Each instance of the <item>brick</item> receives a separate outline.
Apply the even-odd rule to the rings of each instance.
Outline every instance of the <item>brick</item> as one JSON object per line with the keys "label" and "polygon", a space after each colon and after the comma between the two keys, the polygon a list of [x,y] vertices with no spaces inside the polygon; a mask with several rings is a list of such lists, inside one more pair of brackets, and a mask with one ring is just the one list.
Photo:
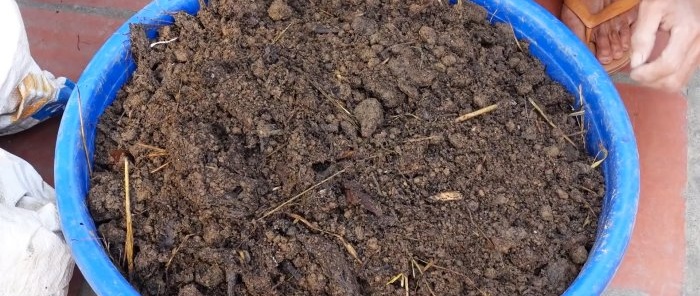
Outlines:
{"label": "brick", "polygon": [[32,2],[38,3],[42,3],[71,6],[74,5],[89,7],[108,8],[125,9],[123,10],[138,11],[152,1],[145,0],[125,0],[121,1],[109,0],[35,0]]}
{"label": "brick", "polygon": [[55,76],[65,76],[75,81],[79,76],[96,51],[101,47],[104,42],[125,20],[115,19],[102,16],[90,15],[62,11],[58,12],[44,9],[29,7],[23,7],[21,10],[26,27],[32,55],[40,67],[52,72]]}
{"label": "brick", "polygon": [[680,93],[668,93],[628,84],[616,84],[624,101],[632,121],[640,155],[641,190],[639,207],[632,239],[622,263],[612,283],[611,288],[631,289],[644,292],[650,295],[681,295],[684,272],[685,256],[685,205],[684,192],[687,181],[687,137],[686,122],[687,102]]}

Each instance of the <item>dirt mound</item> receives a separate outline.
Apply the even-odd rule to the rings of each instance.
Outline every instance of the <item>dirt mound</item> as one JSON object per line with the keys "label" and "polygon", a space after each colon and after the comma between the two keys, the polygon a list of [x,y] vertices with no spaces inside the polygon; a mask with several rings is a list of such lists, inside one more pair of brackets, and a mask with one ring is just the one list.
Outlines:
{"label": "dirt mound", "polygon": [[[132,209],[135,238],[135,267],[130,281],[145,295],[404,295],[548,295],[561,293],[577,274],[593,242],[604,186],[600,172],[591,168],[592,160],[583,152],[579,125],[571,113],[572,97],[546,76],[540,63],[526,53],[528,44],[516,42],[510,25],[490,26],[485,11],[470,4],[447,6],[435,1],[409,5],[396,1],[213,1],[196,16],[177,14],[175,25],[160,29],[160,40],[177,40],[152,46],[141,28],[134,28],[133,49],[139,69],[99,124],[96,159],[89,205],[111,257],[123,269],[125,236],[123,156],[131,159]],[[479,110],[491,111],[458,123],[457,117]],[[558,126],[552,129],[535,108],[535,104]],[[567,133],[577,146],[564,140]]]}

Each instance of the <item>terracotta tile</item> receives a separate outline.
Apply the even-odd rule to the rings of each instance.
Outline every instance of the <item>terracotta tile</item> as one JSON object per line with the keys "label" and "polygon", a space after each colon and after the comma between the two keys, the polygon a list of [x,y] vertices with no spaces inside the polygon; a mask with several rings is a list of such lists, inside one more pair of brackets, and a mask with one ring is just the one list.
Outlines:
{"label": "terracotta tile", "polygon": [[640,202],[634,231],[630,245],[622,263],[612,283],[610,288],[621,288],[644,292],[650,295],[681,295],[685,255],[685,201],[683,195],[686,183],[687,165],[686,100],[680,93],[667,93],[629,84],[617,84],[618,89],[625,103],[632,121],[639,148],[641,171],[641,185]]}
{"label": "terracotta tile", "polygon": [[122,1],[106,0],[37,0],[33,2],[56,4],[86,6],[91,7],[110,8],[125,9],[133,11],[137,11],[152,1],[146,0],[126,0]]}
{"label": "terracotta tile", "polygon": [[49,10],[30,7],[22,7],[21,10],[28,36],[32,55],[40,66],[58,76],[65,76],[75,81],[96,51],[101,47],[104,42],[124,21],[123,20],[94,15],[89,15],[70,12]]}
{"label": "terracotta tile", "polygon": [[53,186],[53,165],[55,144],[60,118],[53,118],[26,131],[13,135],[0,137],[0,147],[32,164],[37,171],[47,183]]}

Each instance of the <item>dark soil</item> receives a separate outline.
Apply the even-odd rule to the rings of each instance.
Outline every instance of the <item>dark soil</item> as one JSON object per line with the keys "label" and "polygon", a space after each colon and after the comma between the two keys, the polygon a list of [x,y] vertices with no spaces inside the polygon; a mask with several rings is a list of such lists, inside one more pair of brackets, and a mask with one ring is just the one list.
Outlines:
{"label": "dark soil", "polygon": [[[409,295],[549,295],[561,293],[576,276],[593,242],[604,188],[600,172],[591,168],[592,159],[585,154],[576,118],[569,115],[573,98],[545,75],[541,64],[527,54],[527,43],[517,44],[509,25],[490,26],[485,11],[470,4],[450,8],[434,0],[408,5],[401,1],[214,1],[196,17],[178,13],[174,26],[160,29],[160,40],[178,40],[150,47],[143,30],[134,27],[133,48],[138,70],[99,124],[95,168],[88,204],[110,255],[125,272],[124,245],[125,236],[123,155],[132,161],[130,173],[136,264],[130,281],[145,295],[407,295],[400,283],[407,282]],[[456,124],[456,117],[498,103],[495,111]],[[559,128],[551,128],[528,100],[539,105]],[[580,148],[566,142],[562,134],[570,134]]]}

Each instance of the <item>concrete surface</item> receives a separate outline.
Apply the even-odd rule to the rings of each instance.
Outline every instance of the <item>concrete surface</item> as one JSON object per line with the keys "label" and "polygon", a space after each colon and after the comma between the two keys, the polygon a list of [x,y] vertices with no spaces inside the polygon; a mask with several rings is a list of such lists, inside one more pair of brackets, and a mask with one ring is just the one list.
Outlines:
{"label": "concrete surface", "polygon": [[614,289],[609,289],[605,291],[603,295],[606,296],[652,296],[648,294],[647,293],[631,289],[620,289],[612,288]]}
{"label": "concrete surface", "polygon": [[688,102],[688,182],[686,194],[686,260],[684,286],[684,295],[691,296],[696,295],[700,295],[700,71],[694,77],[689,86],[687,94]]}

